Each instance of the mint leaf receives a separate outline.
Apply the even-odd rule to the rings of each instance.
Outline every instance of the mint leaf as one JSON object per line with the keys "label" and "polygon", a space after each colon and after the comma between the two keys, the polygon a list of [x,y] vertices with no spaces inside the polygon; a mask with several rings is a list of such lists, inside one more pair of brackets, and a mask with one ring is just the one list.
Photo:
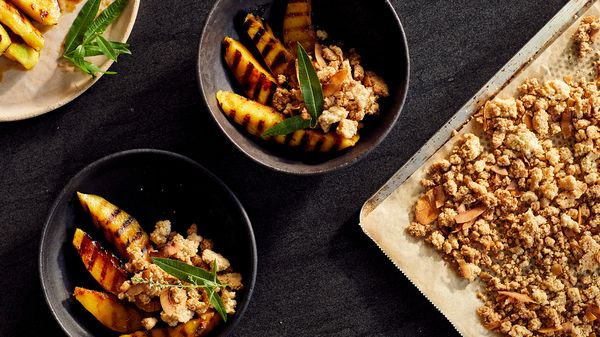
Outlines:
{"label": "mint leaf", "polygon": [[302,129],[310,128],[313,120],[304,120],[301,116],[297,115],[286,119],[263,132],[262,137],[265,137],[281,135],[286,135],[295,131]]}

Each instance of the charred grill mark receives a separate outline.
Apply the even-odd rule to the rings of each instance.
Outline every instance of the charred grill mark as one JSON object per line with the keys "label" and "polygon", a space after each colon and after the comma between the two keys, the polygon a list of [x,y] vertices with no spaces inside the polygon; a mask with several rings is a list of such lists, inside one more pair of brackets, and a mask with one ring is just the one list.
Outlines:
{"label": "charred grill mark", "polygon": [[257,129],[257,133],[261,136],[264,130],[264,120],[260,119],[258,123],[256,129]]}
{"label": "charred grill mark", "polygon": [[231,111],[228,116],[232,119],[235,119],[236,113],[237,115],[237,110],[233,109],[231,109]]}
{"label": "charred grill mark", "polygon": [[273,48],[273,44],[269,43],[267,43],[262,50],[261,53],[266,60],[268,54],[270,53]]}
{"label": "charred grill mark", "polygon": [[284,145],[289,145],[293,138],[293,135],[297,132],[294,132],[290,133],[285,136]]}
{"label": "charred grill mark", "polygon": [[324,143],[324,138],[322,137],[320,137],[318,141],[316,143],[314,149],[315,152],[317,152],[321,151],[321,149]]}
{"label": "charred grill mark", "polygon": [[252,80],[253,74],[254,76],[255,69],[254,65],[251,63],[247,63],[244,73],[240,81],[241,84],[244,89],[249,92],[250,98],[254,100],[257,96],[252,95],[250,91],[253,89],[254,84]]}
{"label": "charred grill mark", "polygon": [[310,138],[310,136],[309,132],[304,132],[304,134],[303,134],[299,144],[299,148],[304,149],[306,149]]}
{"label": "charred grill mark", "polygon": [[113,211],[106,220],[107,225],[108,224],[112,223],[121,212],[121,209],[120,209],[116,207],[115,208]]}
{"label": "charred grill mark", "polygon": [[266,32],[264,28],[260,27],[261,28],[258,28],[256,32],[252,38],[253,41],[257,46],[265,33]]}
{"label": "charred grill mark", "polygon": [[242,59],[242,55],[240,51],[238,50],[237,49],[234,53],[234,55],[231,66],[235,73],[238,67]]}
{"label": "charred grill mark", "polygon": [[[107,252],[102,252],[102,256],[100,256],[100,262],[102,266],[101,272],[99,276],[99,280],[105,280],[108,272],[108,266],[109,268],[107,261],[109,258],[108,254],[105,253]],[[108,283],[107,281],[108,288],[112,290],[112,282]]]}
{"label": "charred grill mark", "polygon": [[251,115],[250,114],[246,114],[243,118],[242,123],[240,124],[242,127],[247,129],[247,128],[249,124],[251,119]]}
{"label": "charred grill mark", "polygon": [[132,244],[137,241],[143,236],[143,232],[139,229],[138,229],[133,236],[130,237],[126,244],[126,247],[128,247]]}
{"label": "charred grill mark", "polygon": [[115,238],[119,238],[127,228],[134,220],[135,219],[131,216],[129,214],[127,218],[120,227],[115,233]]}
{"label": "charred grill mark", "polygon": [[286,64],[288,60],[283,51],[279,50],[277,54],[273,60],[271,67],[273,68],[277,68],[282,65]]}
{"label": "charred grill mark", "polygon": [[270,81],[266,78],[265,74],[261,73],[260,74],[258,81],[256,82],[259,84],[254,87],[254,90],[251,96],[255,99],[259,98],[260,95],[266,83],[264,82],[270,83]]}

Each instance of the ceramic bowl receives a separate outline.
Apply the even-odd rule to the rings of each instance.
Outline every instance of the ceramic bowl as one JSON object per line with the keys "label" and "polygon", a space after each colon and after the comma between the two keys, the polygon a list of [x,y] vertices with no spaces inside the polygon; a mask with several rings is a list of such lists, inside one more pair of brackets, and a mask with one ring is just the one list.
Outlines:
{"label": "ceramic bowl", "polygon": [[360,132],[361,138],[355,147],[337,153],[321,154],[309,154],[295,151],[278,144],[265,142],[257,137],[248,134],[245,130],[229,121],[217,104],[215,95],[218,90],[242,92],[223,60],[223,52],[222,41],[225,36],[241,39],[251,50],[255,49],[240,26],[246,12],[251,11],[267,19],[273,28],[276,34],[280,33],[286,1],[246,0],[217,0],[205,24],[199,45],[198,66],[198,76],[201,93],[207,108],[218,126],[229,140],[242,152],[255,161],[274,170],[295,174],[317,174],[341,168],[356,162],[381,143],[393,127],[399,117],[407,92],[409,77],[409,58],[406,40],[402,25],[391,4],[387,1],[344,0],[312,1],[313,11],[313,22],[317,28],[326,30],[334,41],[342,42],[346,49],[355,48],[363,59],[362,65],[368,70],[373,70],[385,79],[390,89],[390,97],[380,100],[381,108],[379,116],[370,116],[365,119],[365,126]]}
{"label": "ceramic bowl", "polygon": [[71,243],[75,228],[80,227],[107,248],[112,248],[104,240],[101,232],[94,227],[88,214],[83,212],[76,195],[77,191],[102,196],[136,218],[147,232],[151,231],[156,221],[163,219],[171,220],[174,230],[182,232],[193,223],[197,223],[199,235],[214,240],[215,250],[229,258],[234,269],[242,274],[245,287],[237,293],[237,312],[225,323],[221,323],[209,336],[225,336],[232,331],[243,315],[252,294],[255,281],[257,264],[256,245],[251,224],[242,205],[229,189],[215,176],[194,161],[178,154],[157,150],[140,149],[122,152],[108,156],[87,166],[69,181],[56,200],[50,211],[43,230],[39,259],[42,288],[51,311],[64,331],[71,337],[106,337],[120,335],[104,327],[73,298],[72,293],[76,286],[97,290],[103,290],[86,270],[79,256]]}

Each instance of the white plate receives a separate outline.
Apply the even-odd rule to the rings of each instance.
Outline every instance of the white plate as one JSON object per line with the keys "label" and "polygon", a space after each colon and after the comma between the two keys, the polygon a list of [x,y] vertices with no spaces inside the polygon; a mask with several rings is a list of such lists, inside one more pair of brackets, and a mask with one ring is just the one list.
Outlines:
{"label": "white plate", "polygon": [[[8,60],[4,57],[0,58],[0,122],[19,120],[37,116],[61,107],[76,98],[95,83],[101,76],[94,78],[77,70],[69,71],[58,65],[62,55],[64,39],[74,20],[85,1],[81,2],[71,13],[63,12],[58,24],[42,32],[45,40],[45,45],[41,52],[39,62],[33,70],[26,71],[18,64]],[[139,0],[129,0],[127,7],[121,15],[107,30],[105,35],[109,40],[126,42],[129,36],[136,18],[139,6]],[[102,56],[89,59],[106,71],[113,62]],[[121,57],[129,57],[127,54]]]}

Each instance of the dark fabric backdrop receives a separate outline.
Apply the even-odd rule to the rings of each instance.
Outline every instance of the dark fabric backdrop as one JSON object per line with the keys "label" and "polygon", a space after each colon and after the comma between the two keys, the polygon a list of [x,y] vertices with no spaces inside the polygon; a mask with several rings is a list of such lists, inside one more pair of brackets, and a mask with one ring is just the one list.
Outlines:
{"label": "dark fabric backdrop", "polygon": [[363,203],[463,104],[527,42],[564,4],[566,0],[480,0],[392,1],[404,25],[409,43],[412,70],[407,102],[398,123],[384,142],[358,164],[334,173],[316,177],[297,177],[272,172],[256,164],[237,151],[218,130],[201,104],[195,75],[197,47],[202,26],[214,1],[196,0],[167,1],[143,0],[130,40],[135,55],[123,58],[113,66],[120,75],[104,77],[83,95],[63,108],[34,119],[0,125],[0,336],[63,336],[62,332],[52,317],[42,296],[37,263],[39,240],[43,223],[52,202],[66,182],[85,165],[108,154],[131,148],[158,148],[182,153],[198,161],[224,180],[244,204],[254,225],[259,254],[258,277],[253,298],[235,336],[457,336],[450,324],[410,283],[362,232],[358,225],[358,211]]}

